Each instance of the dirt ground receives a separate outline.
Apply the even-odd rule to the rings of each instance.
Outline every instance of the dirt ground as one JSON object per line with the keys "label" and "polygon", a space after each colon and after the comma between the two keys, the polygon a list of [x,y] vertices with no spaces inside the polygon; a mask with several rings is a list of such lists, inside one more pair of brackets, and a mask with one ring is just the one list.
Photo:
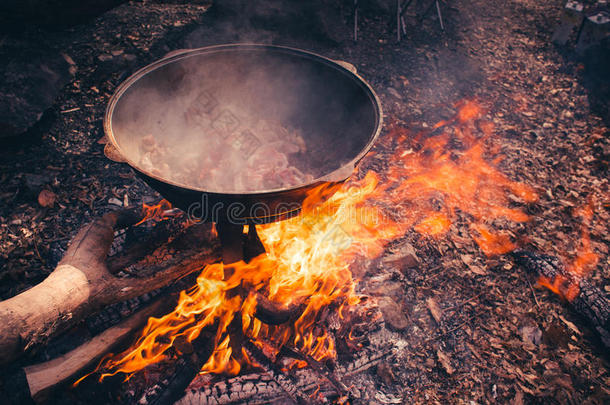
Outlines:
{"label": "dirt ground", "polygon": [[[303,48],[352,63],[381,97],[386,125],[400,124],[415,133],[455,114],[454,104],[463,98],[478,99],[497,129],[494,143],[505,158],[498,165],[507,176],[537,188],[541,199],[527,209],[533,220],[510,230],[539,251],[572,259],[579,248],[581,224],[572,211],[592,200],[595,213],[590,225],[591,246],[600,259],[590,281],[608,294],[610,290],[608,161],[610,150],[610,133],[601,114],[609,101],[599,97],[585,62],[567,49],[559,49],[549,40],[561,13],[563,1],[510,0],[506,1],[458,0],[443,2],[445,32],[440,31],[437,19],[430,15],[419,25],[408,15],[408,35],[398,44],[392,15],[362,10],[357,43],[351,38],[350,11],[346,4],[338,10],[339,19],[311,28],[297,15],[258,11],[255,18],[237,23],[230,14],[220,14],[200,5],[143,1],[126,3],[85,24],[61,31],[45,32],[34,29],[2,37],[0,48],[39,47],[70,55],[76,70],[53,107],[54,118],[50,127],[24,141],[0,148],[0,298],[6,299],[41,281],[52,271],[75,232],[93,218],[126,202],[135,205],[157,196],[126,167],[109,161],[103,156],[103,113],[111,93],[129,74],[172,50],[239,41],[266,42]],[[534,281],[505,257],[487,258],[472,241],[460,236],[466,224],[456,223],[445,238],[427,239],[414,234],[404,237],[417,248],[421,262],[415,270],[393,274],[386,287],[412,324],[401,335],[410,343],[388,365],[394,377],[378,384],[405,403],[609,403],[610,383],[607,351],[592,331],[553,293],[532,287]],[[58,199],[51,207],[43,208],[36,199],[43,188],[52,191]],[[435,321],[428,304],[430,297],[438,304],[441,316]]]}

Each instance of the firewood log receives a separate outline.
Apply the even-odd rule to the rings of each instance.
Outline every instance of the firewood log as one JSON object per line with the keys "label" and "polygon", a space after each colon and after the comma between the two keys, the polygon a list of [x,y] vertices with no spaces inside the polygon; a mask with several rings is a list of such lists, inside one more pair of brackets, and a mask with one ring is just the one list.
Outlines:
{"label": "firewood log", "polygon": [[[204,382],[200,383],[198,379],[205,380],[205,376],[197,377],[186,391],[185,396],[178,401],[176,405],[217,405],[234,403],[245,404],[265,404],[286,396],[284,389],[276,382],[271,374],[265,373],[260,374],[256,373],[235,377],[209,385]],[[344,366],[338,366],[334,373],[344,382],[349,378],[365,371],[379,364],[391,355],[394,349],[393,345],[366,348],[356,354],[356,358]],[[307,367],[296,371],[295,375],[296,385],[301,392],[305,392],[310,395],[317,391],[320,395],[325,396],[335,394],[335,390],[325,379],[321,379],[319,375]]]}
{"label": "firewood log", "polygon": [[140,209],[119,211],[107,214],[85,227],[76,235],[64,257],[53,272],[43,282],[16,296],[0,302],[0,364],[5,364],[14,360],[27,351],[45,342],[49,337],[58,334],[105,306],[141,295],[165,285],[217,259],[217,256],[210,255],[211,234],[210,227],[205,224],[192,226],[187,230],[197,238],[198,251],[193,247],[158,265],[154,274],[144,278],[120,278],[111,274],[106,263],[106,257],[112,243],[115,229],[127,227],[142,220],[142,213]]}
{"label": "firewood log", "polygon": [[539,277],[543,277],[551,282],[555,282],[556,278],[559,277],[564,280],[565,288],[569,288],[574,283],[578,289],[578,294],[572,299],[569,302],[570,307],[592,327],[597,333],[606,347],[610,347],[610,301],[605,293],[585,279],[578,279],[567,272],[563,263],[556,257],[536,253],[524,250],[517,250],[511,253],[516,263],[529,272]]}
{"label": "firewood log", "polygon": [[280,325],[292,319],[298,318],[302,313],[306,307],[304,300],[292,304],[287,307],[283,307],[271,301],[263,295],[257,292],[256,297],[257,302],[255,316],[264,323],[272,325]]}
{"label": "firewood log", "polygon": [[145,323],[150,316],[154,315],[162,305],[162,301],[157,301],[151,305],[142,309],[120,323],[106,330],[82,345],[63,355],[49,361],[25,367],[24,370],[31,397],[36,401],[44,400],[45,396],[54,388],[61,384],[72,382],[76,375],[91,367],[112,349]]}
{"label": "firewood log", "polygon": [[309,397],[296,383],[290,376],[283,372],[279,366],[274,362],[267,358],[265,354],[257,346],[246,340],[244,348],[249,357],[253,359],[262,366],[271,377],[274,382],[281,388],[284,393],[293,403],[300,404],[315,404],[322,403],[315,397]]}

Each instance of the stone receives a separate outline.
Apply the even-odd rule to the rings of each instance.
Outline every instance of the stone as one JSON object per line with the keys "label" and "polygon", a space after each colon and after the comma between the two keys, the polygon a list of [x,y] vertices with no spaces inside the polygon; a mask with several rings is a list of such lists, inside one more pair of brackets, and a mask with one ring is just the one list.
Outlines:
{"label": "stone", "polygon": [[581,26],[584,17],[583,14],[584,5],[580,2],[576,1],[568,1],[565,6],[560,21],[553,34],[552,39],[553,42],[559,45],[564,45],[569,41],[570,36],[575,35],[575,31]]}
{"label": "stone", "polygon": [[370,294],[373,296],[387,296],[396,299],[404,295],[405,293],[405,288],[402,283],[393,281],[386,281],[381,284],[372,288]]}
{"label": "stone", "polygon": [[590,48],[600,44],[603,41],[610,36],[610,14],[604,11],[600,11],[592,15],[589,15],[584,21],[576,46],[576,51],[582,55]]}
{"label": "stone", "polygon": [[47,189],[43,189],[39,194],[38,197],[38,201],[39,205],[43,207],[48,208],[52,207],[55,203],[57,199],[57,198],[56,194],[52,192],[53,191]]}
{"label": "stone", "polygon": [[12,57],[0,60],[0,138],[13,137],[25,133],[41,120],[44,114],[48,113],[62,88],[71,80],[70,65],[61,54],[43,49],[14,49],[9,51]]}
{"label": "stone", "polygon": [[387,256],[383,260],[383,264],[387,266],[393,267],[397,267],[400,271],[404,273],[408,269],[416,267],[420,264],[420,260],[417,255],[414,247],[409,243],[405,242],[396,249],[395,249],[393,253]]}
{"label": "stone", "polygon": [[39,192],[42,188],[44,186],[51,183],[53,179],[50,175],[28,173],[23,176],[24,185],[28,192],[36,193]]}
{"label": "stone", "polygon": [[395,301],[388,297],[381,297],[378,302],[379,308],[383,316],[385,322],[387,326],[391,329],[399,331],[406,329],[409,325],[408,319],[404,314],[402,309]]}

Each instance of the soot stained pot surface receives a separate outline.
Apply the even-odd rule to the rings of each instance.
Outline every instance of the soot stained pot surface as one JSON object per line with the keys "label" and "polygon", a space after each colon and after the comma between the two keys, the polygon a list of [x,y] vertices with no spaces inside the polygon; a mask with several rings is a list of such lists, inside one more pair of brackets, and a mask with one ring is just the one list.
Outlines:
{"label": "soot stained pot surface", "polygon": [[[216,222],[228,219],[245,223],[268,222],[288,217],[299,212],[302,201],[313,188],[327,184],[331,190],[350,176],[358,162],[371,148],[381,129],[382,114],[379,100],[369,85],[347,64],[331,60],[309,52],[285,47],[262,45],[224,45],[185,51],[160,60],[138,71],[118,87],[109,104],[104,121],[104,126],[115,159],[126,162],[150,185],[176,206],[203,220]],[[219,155],[232,157],[220,162],[220,169],[229,177],[264,143],[252,129],[260,119],[276,122],[298,133],[306,146],[297,153],[287,154],[291,166],[311,175],[308,181],[292,184],[288,187],[268,189],[254,185],[241,189],[228,182],[207,184],[205,177],[177,180],[173,175],[187,159],[213,159]],[[163,168],[143,161],[144,145],[151,140],[172,152]],[[219,145],[218,139],[228,140]]]}

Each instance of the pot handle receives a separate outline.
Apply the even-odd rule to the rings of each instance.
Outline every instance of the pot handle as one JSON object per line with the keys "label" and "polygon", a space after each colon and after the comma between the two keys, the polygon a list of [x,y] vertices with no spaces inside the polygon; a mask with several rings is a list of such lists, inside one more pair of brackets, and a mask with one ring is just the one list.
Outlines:
{"label": "pot handle", "polygon": [[357,70],[355,66],[352,64],[348,62],[341,60],[334,60],[334,62],[340,65],[354,74],[357,74]]}
{"label": "pot handle", "polygon": [[104,155],[109,159],[115,162],[120,163],[126,163],[126,161],[115,146],[111,143],[107,143],[104,148]]}

